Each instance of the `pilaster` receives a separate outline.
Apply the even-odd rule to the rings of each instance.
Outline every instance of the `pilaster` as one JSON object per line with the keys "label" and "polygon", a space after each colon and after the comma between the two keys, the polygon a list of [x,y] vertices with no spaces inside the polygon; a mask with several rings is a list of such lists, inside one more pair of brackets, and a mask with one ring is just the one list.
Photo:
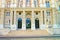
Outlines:
{"label": "pilaster", "polygon": [[34,15],[34,11],[32,9],[32,13],[30,14],[32,14],[31,25],[31,29],[34,30],[35,30],[35,22]]}
{"label": "pilaster", "polygon": [[25,11],[23,11],[23,15],[22,22],[22,30],[26,30],[26,20],[25,15]]}
{"label": "pilaster", "polygon": [[45,29],[45,13],[44,15],[45,11],[44,13],[42,9],[41,11],[41,25],[40,26],[41,30]]}
{"label": "pilaster", "polygon": [[2,15],[1,18],[1,22],[0,27],[1,29],[4,28],[4,10],[2,8],[1,15]]}
{"label": "pilaster", "polygon": [[57,18],[56,14],[57,15],[55,10],[52,11],[53,15],[53,28],[57,28],[56,19],[57,21],[56,16]]}

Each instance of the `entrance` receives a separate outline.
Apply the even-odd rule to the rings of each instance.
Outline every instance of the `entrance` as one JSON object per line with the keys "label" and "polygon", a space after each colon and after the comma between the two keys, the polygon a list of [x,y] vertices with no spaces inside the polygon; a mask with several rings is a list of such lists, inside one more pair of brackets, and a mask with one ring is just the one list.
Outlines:
{"label": "entrance", "polygon": [[31,28],[31,22],[30,18],[27,18],[26,21],[26,27],[27,29]]}
{"label": "entrance", "polygon": [[39,19],[37,17],[35,20],[35,28],[38,29],[39,27]]}
{"label": "entrance", "polygon": [[18,29],[21,29],[22,27],[22,19],[20,17],[18,20]]}

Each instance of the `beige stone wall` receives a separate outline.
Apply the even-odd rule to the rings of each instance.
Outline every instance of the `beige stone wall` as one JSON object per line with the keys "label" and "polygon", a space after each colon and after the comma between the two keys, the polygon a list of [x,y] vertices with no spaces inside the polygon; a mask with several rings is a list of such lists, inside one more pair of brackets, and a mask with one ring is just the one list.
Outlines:
{"label": "beige stone wall", "polygon": [[[3,22],[3,19],[5,19],[7,22],[8,20],[7,19],[10,18],[10,26],[14,26],[18,27],[16,26],[17,24],[17,20],[18,18],[22,18],[24,22],[25,22],[26,17],[27,18],[30,18],[33,25],[36,23],[34,22],[37,17],[39,20],[39,24],[41,30],[41,26],[40,25],[45,25],[45,28],[49,28],[48,27],[49,22],[46,21],[47,17],[46,16],[46,12],[47,10],[51,12],[50,13],[51,19],[50,18],[51,22],[51,26],[52,25],[56,23],[55,16],[53,16],[57,14],[53,12],[55,12],[55,10],[50,8],[48,9],[35,8],[31,9],[33,8],[22,8],[18,9],[20,8],[10,9],[12,8],[8,9],[7,8],[2,10],[5,10],[4,11],[1,11],[0,15],[1,15],[0,17],[1,17],[2,20],[0,22],[1,24],[6,22]],[[10,16],[7,16],[5,14],[7,13],[5,12],[10,12]],[[44,20],[45,24],[43,24],[43,10],[44,12]],[[13,17],[13,10],[14,12],[14,20]],[[19,15],[19,12],[21,12],[21,15]],[[38,15],[36,15],[36,12],[38,12]],[[3,12],[4,13],[3,14],[1,13]],[[25,24],[26,24],[26,23],[22,23]],[[4,15],[5,15],[4,17],[3,15]],[[28,14],[28,15],[27,16],[27,14]],[[25,25],[25,26],[26,26],[27,25]],[[15,27],[13,27],[13,28],[14,28]],[[33,28],[34,28],[34,27],[33,26]],[[23,28],[22,27],[22,29],[23,29]],[[3,18],[2,18],[2,17],[3,17]],[[1,22],[2,22],[2,23],[1,23]]]}

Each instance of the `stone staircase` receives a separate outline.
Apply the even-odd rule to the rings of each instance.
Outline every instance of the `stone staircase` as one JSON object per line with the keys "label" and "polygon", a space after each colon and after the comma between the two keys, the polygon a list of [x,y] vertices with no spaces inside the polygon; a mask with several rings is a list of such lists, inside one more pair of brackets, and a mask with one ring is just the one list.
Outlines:
{"label": "stone staircase", "polygon": [[0,36],[5,35],[7,35],[10,31],[10,29],[6,28],[2,28],[4,29],[0,29]]}
{"label": "stone staircase", "polygon": [[60,35],[60,28],[50,28],[46,30],[49,31],[47,32],[51,34],[54,35],[52,34],[59,35]]}
{"label": "stone staircase", "polygon": [[15,36],[13,37],[18,36],[46,36],[51,35],[45,30],[14,30],[10,32],[10,34],[9,32],[7,36]]}

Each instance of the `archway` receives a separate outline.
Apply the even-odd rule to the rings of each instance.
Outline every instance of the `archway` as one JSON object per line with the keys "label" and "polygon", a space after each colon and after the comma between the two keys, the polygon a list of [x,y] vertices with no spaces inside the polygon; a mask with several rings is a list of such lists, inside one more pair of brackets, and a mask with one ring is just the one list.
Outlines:
{"label": "archway", "polygon": [[31,28],[31,22],[30,18],[27,18],[26,21],[26,27],[27,29]]}
{"label": "archway", "polygon": [[18,29],[21,29],[22,27],[22,19],[20,17],[18,20]]}
{"label": "archway", "polygon": [[35,20],[35,27],[36,29],[39,28],[39,19],[37,17]]}

